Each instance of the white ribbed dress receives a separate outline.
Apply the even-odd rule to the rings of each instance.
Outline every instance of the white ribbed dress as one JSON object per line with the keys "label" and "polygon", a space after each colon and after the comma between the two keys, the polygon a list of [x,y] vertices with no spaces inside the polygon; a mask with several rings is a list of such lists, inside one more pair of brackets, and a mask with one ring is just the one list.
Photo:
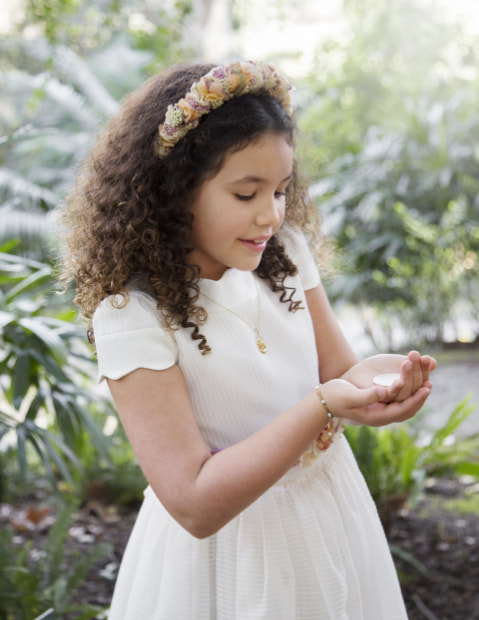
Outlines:
{"label": "white ribbed dress", "polygon": [[[276,485],[214,535],[202,541],[193,537],[172,519],[150,488],[146,489],[144,501],[123,558],[108,620],[403,620],[407,618],[394,566],[377,512],[345,438],[339,433],[329,448],[308,464],[294,466]],[[177,363],[184,373],[200,430],[211,450],[223,449],[249,436],[291,405],[303,398],[318,381],[318,364],[312,324],[307,310],[288,313],[288,307],[258,278],[262,306],[260,330],[269,351],[264,355],[257,349],[254,332],[243,321],[204,298],[202,302],[209,315],[203,331],[213,352],[203,357],[187,331],[166,332],[154,300],[144,293],[132,290],[128,304],[122,309],[113,308],[108,298],[101,303],[93,318],[100,377],[117,379],[139,367],[162,370]],[[228,269],[219,281],[201,280],[201,291],[256,324],[258,305],[253,273]],[[304,299],[304,291],[318,284],[319,276],[303,237],[290,229],[282,234],[290,256],[300,270],[300,275],[287,279],[296,290],[295,299]]]}

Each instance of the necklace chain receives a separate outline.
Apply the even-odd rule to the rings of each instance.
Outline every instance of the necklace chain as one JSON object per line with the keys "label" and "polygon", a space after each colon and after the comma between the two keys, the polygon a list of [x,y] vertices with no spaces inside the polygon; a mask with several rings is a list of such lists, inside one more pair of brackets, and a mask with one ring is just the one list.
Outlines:
{"label": "necklace chain", "polygon": [[267,347],[263,338],[260,333],[259,328],[260,321],[261,317],[261,301],[258,284],[256,278],[254,278],[255,286],[257,295],[258,303],[258,311],[257,315],[256,326],[252,325],[249,321],[232,309],[225,306],[214,299],[202,291],[201,290],[201,294],[210,301],[221,308],[231,313],[241,320],[246,324],[255,332],[256,338],[256,344],[259,351],[264,354],[267,352]]}

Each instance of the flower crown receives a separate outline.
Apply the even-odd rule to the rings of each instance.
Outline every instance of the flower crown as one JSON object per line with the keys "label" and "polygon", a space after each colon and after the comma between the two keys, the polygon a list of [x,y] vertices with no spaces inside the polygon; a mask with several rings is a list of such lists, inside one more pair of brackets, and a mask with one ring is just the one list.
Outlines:
{"label": "flower crown", "polygon": [[290,92],[292,88],[288,81],[278,73],[273,65],[263,62],[239,61],[223,66],[215,67],[194,84],[184,98],[174,104],[168,106],[164,123],[159,126],[159,142],[157,153],[161,158],[167,155],[172,147],[190,131],[198,126],[200,118],[204,115],[219,107],[228,100],[245,94],[263,91],[278,101],[285,109],[288,114],[292,114],[290,98]]}

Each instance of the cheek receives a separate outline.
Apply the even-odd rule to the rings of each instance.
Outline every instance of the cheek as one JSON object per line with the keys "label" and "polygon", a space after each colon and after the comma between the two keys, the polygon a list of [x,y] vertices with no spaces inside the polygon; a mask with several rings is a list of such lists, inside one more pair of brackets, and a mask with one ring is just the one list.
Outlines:
{"label": "cheek", "polygon": [[195,245],[200,245],[205,248],[211,248],[220,246],[223,242],[227,242],[227,240],[231,235],[228,222],[224,218],[214,217],[206,217],[193,224],[193,238]]}
{"label": "cheek", "polygon": [[208,215],[199,222],[199,227],[203,230],[205,234],[228,237],[237,235],[247,223],[247,219],[244,212],[236,209],[231,209],[226,202],[224,204],[208,211]]}

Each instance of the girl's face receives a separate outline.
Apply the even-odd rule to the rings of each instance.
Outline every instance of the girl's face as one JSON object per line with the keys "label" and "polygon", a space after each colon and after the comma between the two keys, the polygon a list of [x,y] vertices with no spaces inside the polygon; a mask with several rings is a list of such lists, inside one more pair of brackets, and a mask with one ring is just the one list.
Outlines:
{"label": "girl's face", "polygon": [[194,249],[189,256],[190,263],[200,266],[201,277],[216,280],[220,279],[226,270],[232,267],[245,271],[251,271],[257,268],[268,241],[283,223],[285,209],[285,193],[292,176],[293,160],[293,148],[282,135],[268,133],[243,149],[227,156],[221,169],[214,177],[205,181],[200,188],[192,204]]}

